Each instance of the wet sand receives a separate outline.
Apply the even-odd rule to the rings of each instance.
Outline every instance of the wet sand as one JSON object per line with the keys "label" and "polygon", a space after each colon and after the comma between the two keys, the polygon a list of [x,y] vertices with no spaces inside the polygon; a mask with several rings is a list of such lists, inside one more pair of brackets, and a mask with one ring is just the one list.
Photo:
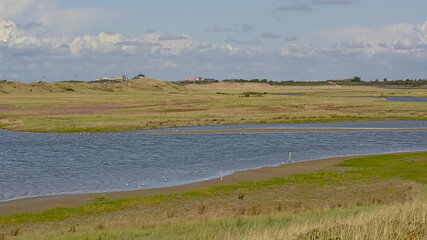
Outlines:
{"label": "wet sand", "polygon": [[[224,176],[221,183],[219,173],[217,179],[213,179],[206,181],[171,187],[138,190],[119,192],[112,192],[104,193],[107,197],[115,199],[120,198],[126,198],[164,194],[170,194],[181,193],[205,188],[214,186],[229,185],[233,185],[248,181],[262,181],[269,180],[275,177],[287,177],[291,175],[310,172],[323,169],[331,168],[335,165],[340,163],[347,159],[357,158],[363,156],[351,156],[347,157],[341,157],[331,158],[286,164],[274,167],[265,167],[257,169],[243,171],[239,171],[231,175]],[[72,194],[68,195],[61,195],[34,197],[8,201],[4,202],[0,202],[0,215],[10,215],[22,213],[36,213],[59,206],[64,207],[73,207],[88,203],[88,199],[94,194]]]}
{"label": "wet sand", "polygon": [[248,133],[285,133],[308,132],[384,132],[407,131],[427,131],[427,128],[372,128],[374,129],[366,128],[266,128],[264,129],[228,129],[206,130],[188,130],[162,131],[142,132],[142,134],[216,134],[225,134]]}

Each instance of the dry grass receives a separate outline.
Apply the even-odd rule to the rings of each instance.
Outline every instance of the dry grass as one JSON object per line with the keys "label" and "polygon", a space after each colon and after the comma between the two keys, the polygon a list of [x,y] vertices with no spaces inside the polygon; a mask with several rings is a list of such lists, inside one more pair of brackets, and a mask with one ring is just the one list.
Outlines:
{"label": "dry grass", "polygon": [[123,214],[120,219],[112,218],[103,219],[93,218],[76,223],[54,223],[38,226],[37,230],[29,232],[20,231],[18,235],[6,235],[4,239],[67,239],[108,239],[254,239],[258,240],[277,239],[395,239],[427,239],[427,201],[417,198],[417,199],[402,203],[380,204],[349,208],[329,208],[305,211],[300,213],[278,213],[266,215],[258,212],[257,206],[233,217],[207,217],[203,215],[196,216],[190,219],[183,219],[179,217],[167,218],[160,222],[153,221],[142,214],[136,216]]}
{"label": "dry grass", "polygon": [[[0,93],[0,127],[7,130],[41,132],[88,132],[123,131],[186,126],[259,123],[322,122],[376,120],[427,120],[427,106],[423,103],[408,103],[388,102],[381,98],[360,98],[364,96],[427,96],[427,89],[384,89],[365,87],[349,87],[337,88],[333,86],[323,87],[284,87],[250,83],[198,85],[199,89],[189,89],[154,80],[136,82],[107,84],[69,83],[40,83],[26,84],[14,83],[0,84],[0,88],[6,93]],[[296,93],[300,96],[272,95],[275,93]],[[69,87],[75,91],[66,91]],[[28,91],[32,88],[33,92]]]}
{"label": "dry grass", "polygon": [[266,230],[268,231],[258,231],[249,234],[243,238],[252,239],[425,239],[427,236],[427,225],[426,221],[427,205],[426,201],[418,201],[382,206],[346,216],[321,216],[317,219],[291,225],[288,229],[276,229],[276,231]]}

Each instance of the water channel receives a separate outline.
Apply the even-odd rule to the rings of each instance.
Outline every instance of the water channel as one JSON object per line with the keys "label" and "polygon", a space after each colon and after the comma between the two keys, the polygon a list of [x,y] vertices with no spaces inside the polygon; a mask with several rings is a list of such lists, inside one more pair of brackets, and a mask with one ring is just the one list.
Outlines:
{"label": "water channel", "polygon": [[[396,128],[427,128],[427,121],[401,121],[396,122],[329,123],[319,124],[288,124],[216,126],[183,128],[179,130],[249,129],[247,128],[281,128],[358,129],[362,131],[345,132],[304,132],[203,134],[149,135],[138,132],[86,134],[47,134],[0,131],[0,201],[46,195],[134,190],[140,187],[153,188],[177,185],[219,177],[220,168],[228,175],[235,171],[277,165],[287,161],[289,152],[292,152],[292,161],[305,161],[330,157],[416,151],[427,151],[427,131],[390,131]],[[387,131],[370,132],[369,129],[382,129]]]}

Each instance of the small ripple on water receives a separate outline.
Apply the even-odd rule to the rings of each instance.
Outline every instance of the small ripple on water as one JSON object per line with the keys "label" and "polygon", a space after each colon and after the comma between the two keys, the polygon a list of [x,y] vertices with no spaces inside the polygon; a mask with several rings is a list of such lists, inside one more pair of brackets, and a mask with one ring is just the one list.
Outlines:
{"label": "small ripple on water", "polygon": [[[224,135],[211,134],[172,136],[148,136],[135,133],[99,134],[96,139],[96,147],[84,136],[53,134],[25,134],[0,131],[0,139],[14,139],[11,146],[0,145],[2,170],[0,170],[0,201],[37,195],[77,193],[87,193],[136,189],[144,183],[144,188],[153,188],[202,181],[206,178],[218,177],[221,168],[225,176],[235,171],[275,165],[287,160],[288,152],[292,152],[293,161],[300,161],[328,157],[348,155],[376,154],[397,151],[427,151],[425,132],[395,132],[299,133]],[[304,125],[302,126],[341,127],[427,127],[427,121],[419,122],[382,123],[326,124]],[[163,175],[168,178],[168,182],[161,180]],[[16,154],[16,149],[20,151],[19,158]],[[216,129],[220,127],[210,127]],[[128,188],[127,183],[131,183]]]}

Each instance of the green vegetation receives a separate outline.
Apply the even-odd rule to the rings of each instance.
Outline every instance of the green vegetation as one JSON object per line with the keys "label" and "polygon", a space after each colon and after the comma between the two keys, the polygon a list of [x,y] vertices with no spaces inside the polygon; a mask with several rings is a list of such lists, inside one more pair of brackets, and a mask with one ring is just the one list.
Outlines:
{"label": "green vegetation", "polygon": [[426,239],[427,235],[427,152],[421,153],[396,154],[366,157],[349,160],[335,167],[312,173],[295,175],[287,178],[278,178],[262,182],[248,182],[230,186],[221,186],[180,194],[161,195],[137,198],[111,200],[99,195],[94,196],[91,203],[75,208],[57,208],[37,214],[23,214],[0,217],[0,239],[43,239]]}
{"label": "green vegetation", "polygon": [[[363,86],[386,87],[400,87],[404,88],[423,87],[427,87],[427,79],[418,79],[394,80],[388,81],[385,77],[383,81],[376,80],[367,82],[368,81],[362,81],[360,77],[356,76],[351,78],[335,80],[317,81],[295,81],[291,80],[281,81],[274,81],[266,79],[253,79],[249,80],[241,79],[226,79],[222,82],[235,83],[264,83],[275,86],[320,86],[327,85],[352,86]],[[194,82],[190,81],[179,81],[174,83],[179,85],[184,86],[188,84],[208,84],[220,81],[216,80],[205,80],[203,81],[198,81]]]}
{"label": "green vegetation", "polygon": [[349,160],[348,160],[338,166],[345,167],[351,167],[355,169],[347,172],[354,174],[356,173],[361,174],[368,176],[372,176],[374,175],[383,178],[396,178],[398,179],[415,181],[417,182],[427,184],[427,166],[426,155],[420,154],[405,154],[397,156],[393,155],[388,155],[376,156],[375,158],[371,157]]}
{"label": "green vegetation", "polygon": [[[81,82],[33,83],[27,84],[12,82],[0,82],[0,128],[15,131],[68,133],[83,132],[104,132],[127,131],[186,126],[265,123],[292,123],[393,120],[427,120],[427,107],[425,103],[399,102],[388,102],[382,96],[427,97],[427,89],[390,89],[367,87],[345,87],[328,84],[316,87],[312,86],[273,86],[263,83],[215,83],[199,85],[193,84],[184,87],[152,79],[139,79],[126,82],[99,82],[93,83]],[[282,94],[298,94],[298,96],[291,96]]]}

